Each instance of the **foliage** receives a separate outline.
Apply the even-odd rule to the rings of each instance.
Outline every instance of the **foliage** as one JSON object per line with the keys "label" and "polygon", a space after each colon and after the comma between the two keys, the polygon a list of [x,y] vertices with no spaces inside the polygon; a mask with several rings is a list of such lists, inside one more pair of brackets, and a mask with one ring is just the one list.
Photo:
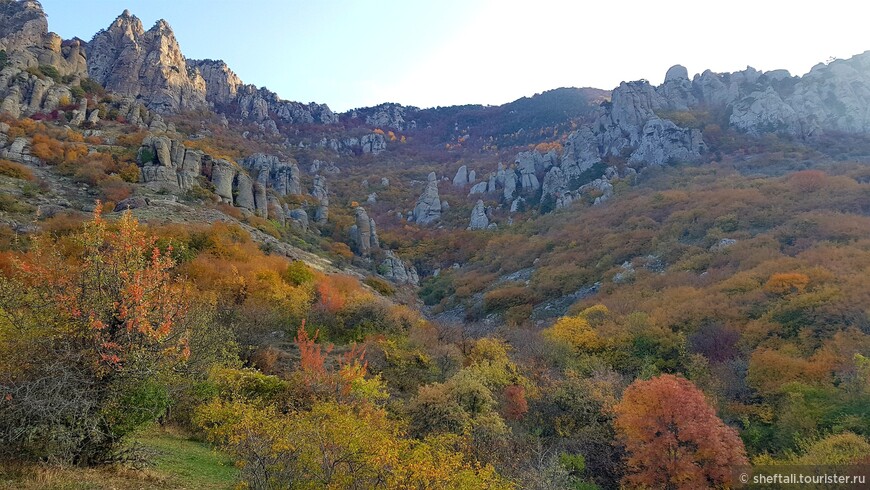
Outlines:
{"label": "foliage", "polygon": [[37,239],[31,252],[14,263],[15,275],[0,282],[3,290],[0,321],[3,365],[0,386],[6,397],[0,403],[2,448],[20,457],[70,461],[85,464],[113,459],[120,444],[129,433],[160,415],[167,405],[165,389],[158,383],[160,372],[190,356],[183,326],[187,292],[183,285],[168,276],[174,261],[154,247],[155,239],[146,234],[128,212],[114,227],[103,220],[99,204],[92,220],[80,232],[57,244]]}
{"label": "foliage", "polygon": [[725,425],[716,415],[702,393],[687,379],[670,375],[663,375],[646,381],[637,380],[626,389],[622,399],[614,408],[617,415],[615,423],[619,439],[626,447],[628,474],[624,482],[632,486],[667,488],[727,487],[734,483],[734,469],[748,464],[743,445],[735,430]]}
{"label": "foliage", "polygon": [[30,169],[23,165],[18,163],[3,159],[0,159],[0,175],[6,176],[11,178],[31,181],[35,180],[34,174]]}

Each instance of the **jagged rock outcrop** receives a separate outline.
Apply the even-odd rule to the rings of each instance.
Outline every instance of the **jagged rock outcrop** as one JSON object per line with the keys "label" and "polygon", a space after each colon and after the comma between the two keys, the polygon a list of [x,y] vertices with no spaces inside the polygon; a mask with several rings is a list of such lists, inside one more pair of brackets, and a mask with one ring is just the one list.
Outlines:
{"label": "jagged rock outcrop", "polygon": [[[18,162],[30,164],[39,164],[39,160],[30,154],[30,141],[25,137],[16,137],[7,148],[0,149],[0,158],[2,158]],[[2,136],[6,139],[6,134]]]}
{"label": "jagged rock outcrop", "polygon": [[738,101],[733,106],[732,113],[729,119],[731,125],[748,133],[757,135],[769,132],[780,132],[794,135],[798,135],[802,132],[800,120],[795,110],[785,102],[771,86],[763,91],[756,91]]}
{"label": "jagged rock outcrop", "polygon": [[217,109],[228,108],[236,99],[240,88],[244,85],[240,78],[230,69],[226,63],[220,60],[187,60],[188,65],[199,72],[199,74],[205,82],[205,99]]}
{"label": "jagged rock outcrop", "polygon": [[141,167],[141,180],[146,183],[153,182],[171,189],[177,188],[185,190],[198,185],[198,178],[202,173],[202,164],[205,156],[202,151],[191,149],[186,149],[181,141],[171,139],[167,136],[161,136],[150,134],[144,138],[136,159]]}
{"label": "jagged rock outcrop", "polygon": [[360,146],[362,153],[370,153],[376,156],[386,150],[387,147],[385,135],[381,133],[371,133],[362,136],[360,139]]}
{"label": "jagged rock outcrop", "polygon": [[324,137],[313,145],[319,148],[329,149],[337,153],[366,154],[368,153],[376,155],[381,153],[387,149],[387,142],[385,136],[379,132],[373,132],[360,137],[330,138]]}
{"label": "jagged rock outcrop", "polygon": [[[69,88],[59,77],[69,77],[73,80],[86,76],[86,62],[81,42],[77,39],[64,41],[54,33],[48,32],[46,16],[39,2],[32,0],[0,2],[0,48],[5,54],[5,67],[0,74],[0,112],[16,118],[41,112],[48,113],[56,109],[64,98],[72,100]],[[41,67],[51,66],[51,72],[43,73]]]}
{"label": "jagged rock outcrop", "polygon": [[379,248],[379,241],[374,220],[368,216],[364,208],[359,206],[355,208],[355,223],[350,230],[350,238],[356,252],[360,255],[366,257],[370,255],[373,249]]}
{"label": "jagged rock outcrop", "polygon": [[[363,109],[367,114],[365,116],[365,121],[368,126],[379,128],[388,128],[400,131],[404,131],[408,129],[416,129],[416,121],[406,121],[406,115],[410,112],[416,112],[418,109],[411,107],[405,107],[401,105],[392,103],[386,103],[371,108]],[[358,112],[354,111],[350,117],[358,117]]]}
{"label": "jagged rock outcrop", "polygon": [[322,172],[325,174],[336,175],[341,173],[341,169],[332,162],[325,162],[320,160],[314,159],[309,168],[309,173],[316,174]]}
{"label": "jagged rock outcrop", "polygon": [[601,155],[598,144],[598,140],[590,127],[582,127],[569,135],[565,143],[561,160],[559,165],[567,178],[575,178],[601,161]]}
{"label": "jagged rock outcrop", "polygon": [[245,119],[261,122],[270,119],[270,114],[274,113],[280,121],[293,124],[334,124],[338,122],[338,116],[331,111],[327,105],[313,103],[305,104],[281,99],[278,95],[264,88],[258,88],[253,85],[245,85],[239,88],[236,102],[239,108],[241,117]]}
{"label": "jagged rock outcrop", "polygon": [[555,165],[556,157],[556,153],[552,151],[546,154],[542,154],[534,150],[521,152],[517,155],[515,161],[519,173],[518,182],[519,186],[524,193],[533,192],[540,188],[540,182],[537,176],[538,173],[543,172]]}
{"label": "jagged rock outcrop", "polygon": [[469,182],[468,170],[466,165],[462,165],[457,171],[457,172],[453,179],[453,185],[458,187],[462,187],[468,184]]}
{"label": "jagged rock outcrop", "polygon": [[164,20],[160,20],[146,32],[140,20],[125,10],[107,29],[97,33],[87,46],[89,76],[107,89],[120,94],[145,100],[149,108],[162,112],[171,112],[206,108],[206,82],[197,70],[188,66],[172,30]]}
{"label": "jagged rock outcrop", "polygon": [[435,173],[433,172],[428,175],[426,188],[416,203],[412,216],[414,222],[423,225],[429,224],[439,219],[442,212],[442,207],[440,197],[438,191],[438,181]]}
{"label": "jagged rock outcrop", "polygon": [[247,170],[261,185],[273,189],[279,196],[294,195],[302,195],[301,174],[298,164],[294,161],[283,161],[277,156],[258,153],[238,161],[240,165]]}
{"label": "jagged rock outcrop", "polygon": [[386,278],[397,284],[404,285],[406,284],[415,286],[419,285],[419,276],[415,268],[409,264],[403,261],[391,251],[387,250],[385,253],[385,258],[378,268],[379,273]]}
{"label": "jagged rock outcrop", "polygon": [[487,215],[485,206],[482,200],[478,200],[471,212],[470,221],[467,230],[475,230],[486,229],[490,223]]}
{"label": "jagged rock outcrop", "polygon": [[327,182],[325,177],[321,175],[314,176],[314,180],[311,195],[317,199],[318,203],[315,213],[314,221],[319,224],[327,223],[328,218],[329,208],[329,199]]}
{"label": "jagged rock outcrop", "polygon": [[292,124],[335,124],[339,118],[324,104],[294,102],[285,100],[267,89],[244,83],[222,60],[189,60],[184,57],[172,30],[164,20],[160,20],[146,32],[140,20],[125,10],[108,28],[96,34],[87,45],[88,59],[88,74],[111,91],[141,99],[148,108],[160,112],[172,112],[213,108],[219,112],[261,124],[262,132],[278,134],[277,122]]}
{"label": "jagged rock outcrop", "polygon": [[675,161],[690,161],[697,160],[706,150],[706,145],[699,130],[678,127],[672,121],[660,119],[656,117],[649,120],[644,126],[641,138],[639,143],[629,159],[629,163],[644,165],[662,165]]}
{"label": "jagged rock outcrop", "polygon": [[86,75],[86,61],[81,41],[77,39],[64,41],[56,34],[48,31],[47,17],[40,3],[34,0],[25,0],[21,1],[0,1],[0,49],[6,52],[8,64],[15,69],[20,70],[41,65],[49,65],[55,68],[59,75],[81,77]]}

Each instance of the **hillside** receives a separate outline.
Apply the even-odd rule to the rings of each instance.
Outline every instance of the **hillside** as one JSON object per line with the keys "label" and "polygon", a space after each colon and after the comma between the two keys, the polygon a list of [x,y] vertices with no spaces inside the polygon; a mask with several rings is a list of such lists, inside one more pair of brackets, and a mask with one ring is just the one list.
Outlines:
{"label": "hillside", "polygon": [[[783,465],[849,465],[870,463],[870,240],[870,52],[819,64],[802,77],[780,70],[690,74],[683,66],[670,67],[661,86],[632,80],[610,90],[562,87],[498,106],[410,107],[391,102],[335,114],[325,103],[298,103],[241,80],[222,60],[188,60],[166,20],[147,28],[128,10],[89,40],[64,40],[50,31],[46,14],[36,0],[0,0],[0,486],[32,488],[69,482],[84,488],[227,486],[237,479],[249,488],[732,488],[740,469],[759,474]],[[679,453],[677,463],[659,457]]]}

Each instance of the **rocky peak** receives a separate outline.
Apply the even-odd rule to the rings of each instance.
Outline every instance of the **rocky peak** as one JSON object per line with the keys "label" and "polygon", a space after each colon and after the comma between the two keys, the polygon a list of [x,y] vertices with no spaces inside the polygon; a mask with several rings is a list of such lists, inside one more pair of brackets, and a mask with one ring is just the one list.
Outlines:
{"label": "rocky peak", "polygon": [[38,45],[42,42],[42,38],[48,33],[48,25],[46,16],[40,3],[34,0],[26,0],[24,1],[10,1],[0,2],[0,48],[10,52],[26,48],[30,46]]}
{"label": "rocky peak", "polygon": [[680,80],[689,80],[688,73],[687,69],[683,66],[678,64],[671,67],[667,72],[665,78],[665,82]]}
{"label": "rocky peak", "polygon": [[125,11],[108,29],[97,33],[88,45],[89,59],[88,67],[89,75],[109,90],[128,96],[142,98],[150,109],[163,112],[200,109],[206,107],[205,94],[205,82],[197,71],[189,71],[186,60],[170,26],[164,19],[145,32],[139,19]]}
{"label": "rocky peak", "polygon": [[205,81],[206,85],[206,100],[217,107],[230,104],[235,100],[239,89],[243,84],[242,80],[232,71],[226,63],[220,60],[208,60],[187,60],[188,65],[198,70]]}

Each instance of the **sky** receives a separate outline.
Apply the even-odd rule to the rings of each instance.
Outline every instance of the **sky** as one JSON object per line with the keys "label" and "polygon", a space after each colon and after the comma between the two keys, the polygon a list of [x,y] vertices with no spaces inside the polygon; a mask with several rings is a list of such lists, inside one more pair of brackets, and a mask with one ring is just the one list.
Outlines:
{"label": "sky", "polygon": [[106,27],[126,8],[142,20],[146,30],[162,17],[170,23],[187,59],[223,59],[244,82],[267,87],[284,99],[328,104],[335,112],[390,102],[426,107],[468,104],[497,105],[557,87],[591,87],[612,89],[622,81],[646,79],[655,84],[661,83],[668,68],[677,63],[687,67],[690,75],[706,70],[735,72],[749,66],[765,71],[782,68],[801,76],[817,63],[836,58],[847,58],[870,49],[865,20],[870,8],[853,0],[801,1],[730,0],[725,2],[668,0],[651,1],[483,0],[232,0],[41,0],[51,29],[65,38],[78,37],[88,40],[99,30]]}

